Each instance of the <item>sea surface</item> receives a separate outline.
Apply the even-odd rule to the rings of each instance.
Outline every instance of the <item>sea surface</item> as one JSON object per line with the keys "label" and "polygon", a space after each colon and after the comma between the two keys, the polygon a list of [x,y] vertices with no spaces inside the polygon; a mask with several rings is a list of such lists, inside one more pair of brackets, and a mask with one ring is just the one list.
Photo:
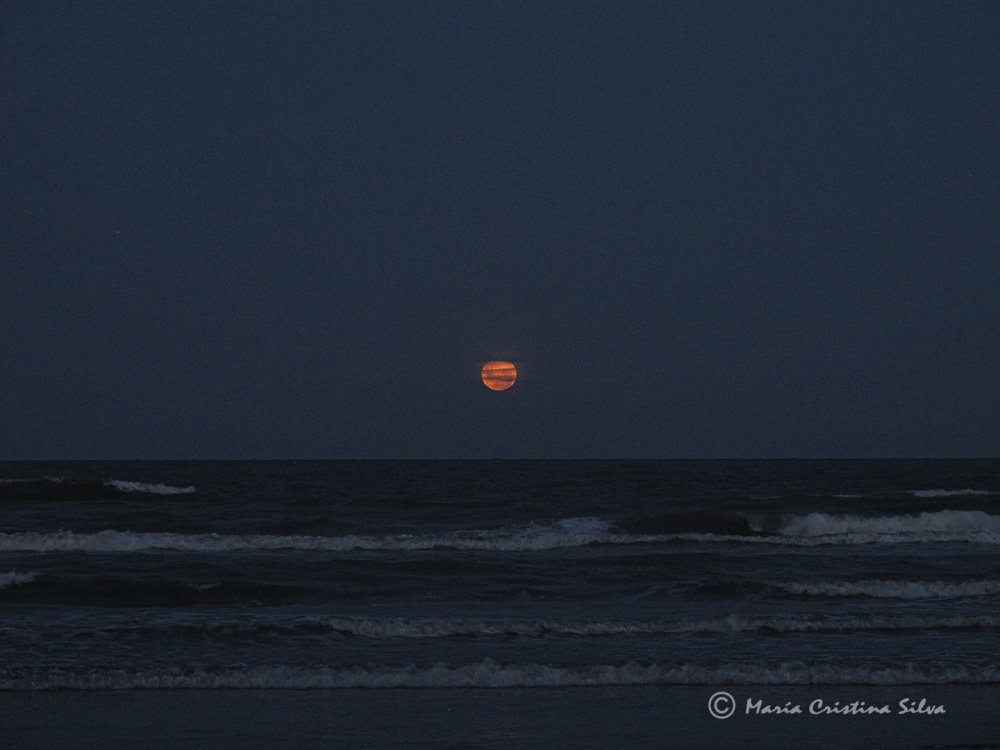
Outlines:
{"label": "sea surface", "polygon": [[[426,704],[468,694],[477,704],[500,705],[532,694],[556,705],[585,704],[603,691],[636,708],[645,698],[620,698],[625,687],[697,686],[684,699],[710,723],[707,701],[718,690],[730,693],[743,723],[747,696],[784,704],[822,695],[829,705],[867,695],[871,706],[962,690],[966,721],[992,727],[997,717],[975,702],[976,689],[1000,682],[1000,461],[458,461],[0,462],[0,691],[10,694],[167,691],[176,696],[210,692],[216,701],[261,690],[321,689],[317,696],[364,695],[364,704],[389,706],[403,689]],[[840,726],[875,719],[839,716]],[[922,716],[928,726],[944,717]]]}

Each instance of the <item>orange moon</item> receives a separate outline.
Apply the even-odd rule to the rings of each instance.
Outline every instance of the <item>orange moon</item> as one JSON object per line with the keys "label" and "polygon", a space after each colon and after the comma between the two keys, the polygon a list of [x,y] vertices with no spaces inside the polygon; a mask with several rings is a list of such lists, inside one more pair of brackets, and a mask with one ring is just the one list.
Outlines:
{"label": "orange moon", "polygon": [[483,367],[481,373],[483,383],[490,389],[496,391],[501,391],[509,388],[514,385],[517,377],[517,372],[513,363],[504,361],[489,361]]}

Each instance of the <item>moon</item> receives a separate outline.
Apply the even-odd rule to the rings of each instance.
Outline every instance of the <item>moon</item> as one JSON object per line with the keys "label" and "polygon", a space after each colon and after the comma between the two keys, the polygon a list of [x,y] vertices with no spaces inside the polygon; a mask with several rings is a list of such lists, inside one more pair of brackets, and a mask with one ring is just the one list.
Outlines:
{"label": "moon", "polygon": [[486,387],[495,391],[500,391],[508,389],[515,384],[517,376],[517,371],[513,363],[505,361],[489,361],[483,367],[481,373],[482,380]]}

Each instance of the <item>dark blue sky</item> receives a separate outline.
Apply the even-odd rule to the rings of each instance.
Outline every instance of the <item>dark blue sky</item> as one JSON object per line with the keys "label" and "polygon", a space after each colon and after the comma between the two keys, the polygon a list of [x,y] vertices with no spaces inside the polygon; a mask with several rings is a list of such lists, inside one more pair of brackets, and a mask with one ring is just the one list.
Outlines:
{"label": "dark blue sky", "polygon": [[[993,2],[800,3],[528,2],[127,2],[3,5],[0,25],[0,458],[722,457],[999,456],[1000,435],[1000,5]],[[499,357],[517,362],[522,376],[509,392],[491,393],[477,379],[481,363]]]}

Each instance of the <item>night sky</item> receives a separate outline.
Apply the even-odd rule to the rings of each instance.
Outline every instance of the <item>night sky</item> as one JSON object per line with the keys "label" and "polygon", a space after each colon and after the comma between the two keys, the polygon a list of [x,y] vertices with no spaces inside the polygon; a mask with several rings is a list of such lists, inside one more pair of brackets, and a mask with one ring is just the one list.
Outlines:
{"label": "night sky", "polygon": [[[997,457],[1000,450],[1000,8],[997,2],[201,2],[36,3],[25,0],[0,9],[0,459],[259,458],[398,458]],[[478,378],[481,365],[492,358],[514,361],[521,376],[509,391],[491,392]]]}

